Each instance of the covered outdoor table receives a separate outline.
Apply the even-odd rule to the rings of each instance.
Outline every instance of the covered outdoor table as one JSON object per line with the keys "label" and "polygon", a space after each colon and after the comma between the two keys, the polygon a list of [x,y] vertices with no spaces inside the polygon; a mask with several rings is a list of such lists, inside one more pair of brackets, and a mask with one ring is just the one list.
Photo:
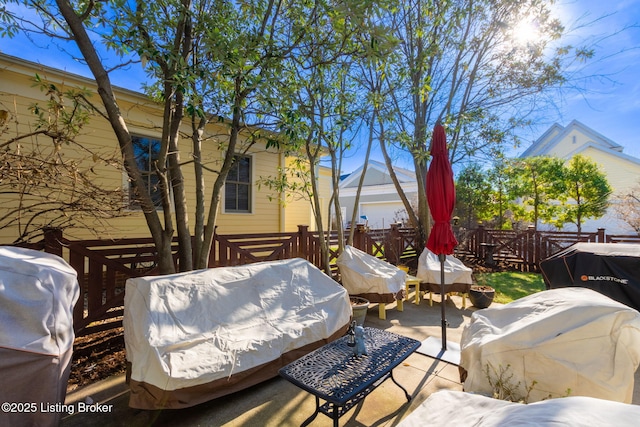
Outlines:
{"label": "covered outdoor table", "polygon": [[0,247],[0,375],[2,382],[0,389],[0,402],[9,406],[0,411],[0,425],[5,426],[35,425],[40,426],[57,426],[63,411],[46,409],[64,403],[71,364],[74,337],[73,322],[73,308],[79,296],[79,288],[76,271],[60,257],[39,251],[13,247]]}
{"label": "covered outdoor table", "polygon": [[488,308],[474,312],[469,323],[463,330],[461,341],[461,368],[467,372],[463,390],[492,396],[495,383],[500,379],[509,381],[514,392],[532,402],[564,396],[586,396],[628,403],[632,401],[634,385],[634,374],[640,363],[640,313],[595,291],[583,288],[564,288],[540,292],[505,305]]}

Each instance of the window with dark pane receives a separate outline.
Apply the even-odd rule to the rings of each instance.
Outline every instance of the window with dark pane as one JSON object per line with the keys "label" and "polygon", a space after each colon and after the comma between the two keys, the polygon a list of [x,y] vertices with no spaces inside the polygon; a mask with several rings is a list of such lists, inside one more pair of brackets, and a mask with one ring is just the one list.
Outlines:
{"label": "window with dark pane", "polygon": [[[134,150],[135,158],[138,167],[142,174],[145,181],[146,190],[149,194],[156,208],[160,209],[162,205],[161,200],[161,195],[159,187],[159,179],[155,172],[155,163],[158,158],[161,146],[160,140],[148,137],[136,136],[132,136],[132,142]],[[133,184],[129,183],[129,192],[130,208],[135,209],[140,209],[140,204],[135,195]]]}
{"label": "window with dark pane", "polygon": [[225,182],[225,212],[242,212],[246,213],[251,212],[251,158],[247,156],[235,156],[234,163],[229,173]]}

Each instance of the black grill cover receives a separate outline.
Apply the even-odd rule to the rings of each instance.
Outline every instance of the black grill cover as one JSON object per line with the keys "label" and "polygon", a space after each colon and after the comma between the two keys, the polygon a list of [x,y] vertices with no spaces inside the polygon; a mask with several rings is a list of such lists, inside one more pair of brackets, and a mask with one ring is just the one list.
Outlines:
{"label": "black grill cover", "polygon": [[565,287],[585,287],[599,292],[630,307],[640,311],[640,244],[576,243],[570,247],[540,262],[540,266],[547,289]]}

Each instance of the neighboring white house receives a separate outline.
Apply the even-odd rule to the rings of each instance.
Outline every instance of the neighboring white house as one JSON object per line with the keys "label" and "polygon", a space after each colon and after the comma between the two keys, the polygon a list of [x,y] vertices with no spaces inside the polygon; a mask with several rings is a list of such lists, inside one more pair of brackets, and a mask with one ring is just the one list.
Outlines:
{"label": "neighboring white house", "polygon": [[[605,174],[609,183],[613,190],[611,201],[615,201],[615,196],[628,194],[632,188],[637,187],[640,183],[640,159],[623,153],[623,147],[577,120],[573,120],[565,127],[555,124],[550,127],[543,135],[521,154],[521,158],[547,155],[569,160],[575,155],[580,154],[596,162]],[[609,209],[606,215],[599,219],[586,221],[582,226],[583,231],[592,232],[600,228],[606,229],[607,234],[635,234],[632,228],[617,216],[612,207]],[[575,225],[568,225],[564,227],[566,231],[576,231]]]}
{"label": "neighboring white house", "polygon": [[[405,208],[395,188],[385,164],[381,162],[370,160],[366,168],[365,178],[357,209],[357,223],[367,224],[371,228],[376,229],[389,228],[390,224],[404,220],[408,218]],[[363,165],[343,179],[339,186],[339,198],[346,227],[351,218],[355,203],[355,197],[360,177],[365,169]],[[409,201],[414,204],[417,200],[417,185],[414,171],[394,167],[395,173]]]}

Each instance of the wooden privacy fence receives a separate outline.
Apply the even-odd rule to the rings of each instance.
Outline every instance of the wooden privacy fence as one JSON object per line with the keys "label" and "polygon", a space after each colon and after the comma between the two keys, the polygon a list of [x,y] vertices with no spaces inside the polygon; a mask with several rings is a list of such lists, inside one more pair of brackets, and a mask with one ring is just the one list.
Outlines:
{"label": "wooden privacy fence", "polygon": [[[74,328],[78,337],[122,326],[125,282],[128,278],[157,274],[157,262],[152,238],[136,238],[113,240],[93,240],[71,241],[65,238],[60,230],[50,229],[45,231],[45,238],[40,242],[23,246],[52,253],[62,257],[77,271],[81,290],[80,297],[74,311]],[[304,258],[320,268],[324,268],[320,251],[320,237],[318,233],[309,231],[308,226],[299,226],[296,232],[278,233],[224,235],[216,234],[209,260],[209,267],[233,266],[257,262],[287,259],[297,257]],[[375,256],[385,257],[384,248],[393,248],[392,260],[400,263],[406,248],[409,255],[416,250],[411,246],[411,232],[396,227],[390,230],[369,232],[363,228],[358,228],[355,233],[354,246]],[[332,233],[328,235],[330,247],[330,264],[334,266],[338,253],[338,233]],[[174,241],[173,250],[174,260],[177,260],[178,242]],[[385,240],[393,243],[384,244]]]}
{"label": "wooden privacy fence", "polygon": [[[27,246],[35,249],[42,250],[61,256],[77,271],[81,289],[80,298],[74,309],[74,328],[78,336],[116,328],[122,326],[125,281],[129,278],[156,274],[157,266],[154,244],[151,238],[70,241],[65,238],[60,230],[46,230],[43,241]],[[480,227],[474,230],[464,231],[457,230],[459,244],[456,250],[456,255],[478,262],[526,271],[537,271],[539,261],[579,241],[596,242],[631,242],[640,243],[640,236],[606,236],[603,229],[595,233],[542,232],[531,229],[521,232],[487,229]],[[278,233],[223,235],[216,234],[209,260],[209,267],[229,266],[299,257],[305,259],[322,269],[323,263],[320,251],[320,237],[318,233],[310,231],[307,226],[299,226],[296,232]],[[353,246],[368,253],[397,265],[402,263],[415,266],[416,259],[423,249],[418,247],[416,231],[395,225],[385,230],[369,230],[360,225],[355,230]],[[334,232],[325,236],[329,240],[329,264],[335,274],[335,261],[338,256],[338,235]],[[178,248],[174,241],[173,254],[176,261]]]}
{"label": "wooden privacy fence", "polygon": [[489,266],[497,266],[531,272],[539,272],[539,262],[579,242],[604,243],[640,243],[640,235],[607,235],[604,229],[599,229],[595,232],[581,232],[539,231],[531,227],[525,231],[485,229],[481,224],[477,229],[462,231],[458,230],[459,245],[456,249],[456,254],[462,257],[470,257]]}

